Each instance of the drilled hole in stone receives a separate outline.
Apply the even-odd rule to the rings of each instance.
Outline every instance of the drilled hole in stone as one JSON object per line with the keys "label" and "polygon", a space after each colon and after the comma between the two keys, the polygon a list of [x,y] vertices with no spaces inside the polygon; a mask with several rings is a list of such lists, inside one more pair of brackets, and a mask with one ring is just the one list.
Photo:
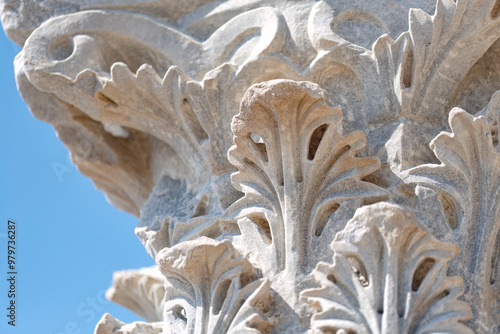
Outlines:
{"label": "drilled hole in stone", "polygon": [[[498,135],[497,126],[493,124],[490,127],[490,131],[492,138],[493,145],[496,146],[498,145]],[[495,122],[496,124],[496,121]]]}
{"label": "drilled hole in stone", "polygon": [[412,289],[413,291],[417,291],[420,287],[423,281],[431,269],[435,262],[436,261],[430,258],[427,258],[420,264],[414,274],[412,282]]}
{"label": "drilled hole in stone", "polygon": [[208,140],[208,135],[203,128],[194,110],[191,102],[187,98],[183,98],[180,104],[180,108],[182,113],[183,119],[189,127],[198,142],[200,143]]}
{"label": "drilled hole in stone", "polygon": [[184,321],[182,322],[187,322],[187,315],[185,310],[182,306],[178,305],[175,305],[171,310],[171,311],[175,318]]}
{"label": "drilled hole in stone", "polygon": [[268,158],[267,149],[265,144],[263,140],[259,135],[255,133],[251,133],[250,136],[250,137],[254,143],[254,144],[257,149],[261,154],[262,159],[266,162],[268,162]]}
{"label": "drilled hole in stone", "polygon": [[414,60],[413,51],[410,46],[410,48],[405,55],[405,59],[402,71],[402,75],[403,85],[406,88],[410,88],[412,84],[413,74],[413,62]]}
{"label": "drilled hole in stone", "polygon": [[448,290],[444,290],[444,291],[437,295],[435,297],[428,301],[428,305],[432,305],[436,303],[440,300],[443,299],[449,295],[450,295],[450,291]]}
{"label": "drilled hole in stone", "polygon": [[445,290],[431,298],[427,301],[427,305],[432,305],[436,304],[436,303],[450,295],[450,291],[446,289],[447,290]]}
{"label": "drilled hole in stone", "polygon": [[353,257],[348,257],[347,259],[350,265],[352,270],[357,277],[362,286],[367,287],[369,284],[368,277],[365,269],[361,262],[357,259]]}
{"label": "drilled hole in stone", "polygon": [[53,39],[48,48],[49,57],[53,60],[61,61],[70,57],[74,50],[74,44],[72,39],[68,36],[60,36]]}
{"label": "drilled hole in stone", "polygon": [[316,237],[320,237],[323,232],[326,225],[329,220],[335,213],[339,208],[341,204],[335,203],[332,205],[319,216],[315,232]]}
{"label": "drilled hole in stone", "polygon": [[453,229],[456,229],[458,225],[458,215],[456,207],[453,201],[449,199],[446,195],[445,195],[441,193],[439,195],[439,199],[441,203],[446,217],[450,225]]}
{"label": "drilled hole in stone", "polygon": [[251,134],[250,132],[250,138],[256,143],[263,143],[263,140],[261,136],[256,133],[252,132]]}
{"label": "drilled hole in stone", "polygon": [[311,136],[309,145],[308,156],[308,160],[313,160],[315,156],[320,144],[323,137],[328,127],[328,125],[327,124],[323,124],[316,129]]}
{"label": "drilled hole in stone", "polygon": [[333,155],[330,162],[328,167],[330,168],[345,154],[351,150],[351,146],[349,145],[347,145],[342,148],[343,149],[338,150],[336,154]]}
{"label": "drilled hole in stone", "polygon": [[104,107],[109,108],[116,108],[118,105],[115,101],[110,98],[102,93],[98,91],[95,95],[96,98],[100,101],[104,103]]}
{"label": "drilled hole in stone", "polygon": [[271,229],[269,223],[264,217],[257,215],[253,215],[248,217],[248,218],[258,226],[262,236],[263,236],[265,241],[268,245],[272,243],[272,238]]}
{"label": "drilled hole in stone", "polygon": [[215,292],[213,301],[212,306],[212,312],[215,316],[219,314],[221,310],[227,295],[231,283],[232,282],[228,279],[222,282],[217,288]]}

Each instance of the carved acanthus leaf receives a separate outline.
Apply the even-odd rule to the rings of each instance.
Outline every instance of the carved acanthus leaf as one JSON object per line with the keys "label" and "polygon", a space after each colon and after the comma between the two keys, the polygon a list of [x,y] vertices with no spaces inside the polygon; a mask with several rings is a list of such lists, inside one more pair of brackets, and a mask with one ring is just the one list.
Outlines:
{"label": "carved acanthus leaf", "polygon": [[[151,142],[159,142],[146,134],[129,128],[128,136],[115,136],[105,130],[103,125],[76,108],[70,103],[63,102],[52,94],[40,91],[28,80],[21,64],[23,60],[19,55],[15,60],[16,72],[16,80],[22,96],[36,117],[53,125],[58,137],[71,152],[71,159],[81,172],[92,179],[98,189],[105,192],[108,199],[115,207],[138,216],[140,207],[144,204],[153,186],[154,182],[150,172],[151,166]],[[53,169],[62,165],[57,162],[53,162]],[[60,177],[59,173],[55,173]]]}
{"label": "carved acanthus leaf", "polygon": [[[500,22],[498,18],[498,2],[494,0],[477,1],[459,0],[437,0],[434,15],[427,14],[431,8],[421,9],[410,9],[408,28],[402,29],[399,25],[389,28],[391,20],[384,24],[376,19],[389,14],[380,12],[383,7],[375,5],[371,9],[376,15],[368,14],[359,8],[372,6],[360,1],[356,10],[343,12],[339,7],[350,6],[329,1],[318,1],[311,11],[308,28],[309,37],[318,54],[307,72],[314,77],[306,79],[315,82],[328,81],[329,72],[335,74],[331,69],[338,66],[345,69],[360,81],[370,80],[369,88],[364,86],[359,93],[362,102],[357,109],[364,109],[365,113],[354,111],[355,117],[347,121],[361,123],[364,129],[369,123],[377,126],[389,124],[403,116],[427,123],[445,125],[450,102],[461,82],[470,70],[500,36]],[[341,36],[335,27],[343,18],[348,22],[365,21],[375,30],[380,29],[380,36],[373,44],[352,43]],[[353,36],[360,35],[359,30],[353,29]],[[403,4],[392,4],[391,10]],[[390,35],[382,33],[386,30]]]}
{"label": "carved acanthus leaf", "polygon": [[[396,176],[392,181],[384,180],[394,184],[402,171],[426,163],[435,162],[432,152],[427,148],[427,143],[446,127],[447,116],[456,93],[462,89],[461,85],[471,69],[500,37],[500,21],[497,16],[498,1],[492,0],[478,1],[458,0],[438,0],[433,16],[420,9],[410,9],[409,29],[394,40],[388,35],[383,35],[371,46],[371,50],[360,51],[359,47],[328,34],[328,28],[323,28],[315,38],[318,47],[321,43],[330,47],[319,54],[311,66],[311,70],[317,73],[312,81],[320,83],[333,81],[328,75],[328,70],[334,67],[345,68],[340,77],[351,77],[361,82],[370,81],[369,86],[355,85],[358,97],[356,103],[359,107],[345,117],[349,127],[363,129],[369,142],[373,142],[371,155],[379,155],[383,167],[387,165]],[[325,11],[327,2],[319,2],[314,9],[317,15],[332,15],[336,6],[332,5],[331,10]]]}
{"label": "carved acanthus leaf", "polygon": [[128,270],[115,272],[113,275],[113,285],[106,293],[106,298],[120,305],[129,309],[144,319],[150,322],[159,321],[163,320],[163,301],[165,293],[164,283],[166,281],[156,267],[144,268],[138,270]]}
{"label": "carved acanthus leaf", "polygon": [[[231,143],[230,120],[237,106],[224,107],[226,89],[233,74],[237,69],[265,54],[279,51],[284,43],[285,28],[278,12],[270,7],[264,7],[246,12],[228,21],[203,42],[197,41],[168,25],[138,14],[117,12],[85,11],[56,18],[50,24],[44,25],[35,31],[23,51],[24,69],[31,82],[40,90],[52,93],[60,99],[72,104],[95,120],[136,129],[160,139],[172,146],[196,177],[211,172],[207,167],[211,165],[217,175],[232,168],[225,157]],[[116,54],[115,49],[131,49],[130,43],[135,43],[138,54]],[[184,73],[193,79],[204,79],[202,83],[190,82],[188,89],[193,98],[185,91],[187,79]],[[108,45],[108,39],[121,46],[113,48]],[[212,106],[203,100],[221,102]],[[121,38],[114,37],[115,31],[120,31]],[[226,62],[230,63],[216,70],[212,70]],[[209,151],[207,156],[203,156],[202,150]],[[198,103],[195,111],[192,106],[194,102]],[[141,29],[130,29],[139,25]],[[61,26],[65,27],[63,35]],[[66,27],[67,22],[73,23]]]}
{"label": "carved acanthus leaf", "polygon": [[[344,122],[350,129],[363,129],[369,142],[373,142],[371,155],[379,155],[383,167],[387,165],[396,176],[391,183],[399,178],[402,171],[425,163],[435,162],[432,152],[427,148],[427,143],[446,127],[447,116],[457,93],[463,89],[462,84],[474,66],[500,37],[500,21],[498,17],[498,1],[437,0],[434,15],[429,15],[430,9],[410,9],[408,31],[398,37],[392,32],[383,35],[370,47],[353,44],[335,32],[335,25],[341,16],[355,20],[366,20],[375,29],[385,30],[389,26],[377,23],[377,18],[385,15],[365,16],[357,9],[349,14],[337,10],[343,5],[328,1],[320,1],[313,7],[309,20],[308,32],[313,45],[318,51],[318,56],[310,66],[309,73],[312,77],[307,79],[318,83],[331,94],[329,86],[336,87],[331,82],[349,80],[349,92],[335,99],[347,113]],[[353,110],[345,106],[346,101],[357,108]],[[465,95],[474,95],[474,92],[468,91]],[[353,35],[360,33],[354,28]],[[391,140],[391,145],[384,145]],[[365,85],[367,79],[371,84]],[[391,5],[392,11],[396,5]]]}
{"label": "carved acanthus leaf", "polygon": [[[144,65],[134,75],[125,64],[116,63],[112,66],[111,75],[93,97],[100,114],[100,119],[109,119],[128,128],[136,128],[143,132],[148,133],[168,144],[178,155],[191,179],[187,188],[185,181],[176,181],[165,175],[157,183],[152,193],[142,209],[141,222],[136,231],[152,256],[163,247],[169,247],[178,242],[188,240],[201,235],[216,237],[218,232],[224,228],[215,217],[239,196],[236,191],[230,186],[228,173],[235,169],[229,164],[226,153],[232,142],[230,127],[232,117],[237,111],[238,102],[225,96],[238,95],[233,85],[240,87],[238,80],[245,80],[245,72],[240,76],[235,74],[236,69],[234,65],[225,64],[209,72],[202,82],[188,81],[178,68],[171,67],[163,79],[149,65]],[[156,212],[155,205],[162,208],[162,217],[147,217],[147,211]]]}
{"label": "carved acanthus leaf", "polygon": [[460,266],[458,271],[466,280],[467,291],[465,297],[474,308],[497,310],[491,314],[479,313],[475,320],[477,325],[488,331],[493,331],[499,319],[500,295],[499,257],[500,223],[500,152],[494,147],[489,125],[483,117],[475,117],[456,107],[450,113],[449,121],[452,133],[443,132],[432,141],[430,146],[440,161],[440,165],[429,164],[416,167],[407,172],[405,181],[429,187],[438,192],[442,207],[448,222],[440,227],[447,231],[447,240],[456,243],[461,249],[459,260]]}
{"label": "carved acanthus leaf", "polygon": [[[500,0],[438,0],[432,17],[432,0],[370,1],[313,0],[290,2],[279,0],[215,1],[87,0],[83,2],[27,0],[0,5],[4,22],[7,14],[23,19],[12,31],[24,49],[16,60],[18,86],[36,116],[53,124],[81,171],[92,178],[116,206],[137,214],[141,208],[141,222],[136,231],[168,280],[144,272],[118,273],[108,297],[151,321],[166,320],[167,333],[236,333],[269,331],[270,281],[257,279],[257,272],[271,279],[280,297],[280,314],[294,318],[282,328],[304,326],[307,313],[297,301],[298,294],[310,281],[304,276],[319,259],[332,256],[327,246],[357,207],[392,196],[390,201],[414,205],[417,201],[411,183],[437,200],[420,209],[437,218],[425,223],[462,248],[460,257],[450,264],[449,274],[460,273],[466,280],[465,300],[473,306],[476,331],[495,332],[500,321],[500,163],[498,141],[498,113],[491,102],[485,112],[490,124],[455,110],[449,119],[453,134],[440,134],[431,145],[442,165],[422,165],[436,160],[426,144],[445,128],[449,106],[472,95],[475,104],[482,106],[486,95],[496,88],[498,67],[482,65],[496,62],[500,35]],[[303,298],[320,312],[313,318],[313,330],[393,332],[444,331],[469,332],[461,323],[470,312],[461,300],[462,282],[446,274],[447,264],[458,250],[434,239],[421,229],[416,221],[398,207],[379,205],[361,212],[335,240],[334,265],[320,264],[315,273],[323,288],[305,291]],[[106,315],[98,327],[97,333],[158,333],[162,324],[124,324]],[[201,236],[234,240],[238,253],[229,241],[192,240]],[[411,10],[407,21],[400,16],[410,4],[422,8]],[[231,121],[247,88],[260,81],[244,95],[241,112]],[[309,16],[307,32],[303,21]]]}
{"label": "carved acanthus leaf", "polygon": [[395,42],[387,35],[381,37],[373,46],[373,50],[379,72],[387,75],[387,82],[392,82],[395,95],[399,103],[400,113],[405,116],[433,123],[445,123],[447,111],[447,104],[461,81],[472,67],[489,48],[500,36],[500,22],[494,14],[499,2],[495,0],[474,1],[462,0],[437,0],[436,9],[433,17],[420,9],[410,9],[409,32],[403,33]]}
{"label": "carved acanthus leaf", "polygon": [[[168,146],[165,150],[173,149],[176,154],[168,154],[169,173],[183,174],[182,179],[193,179],[199,184],[205,182],[212,173],[218,176],[233,171],[225,155],[231,143],[230,118],[236,113],[240,95],[236,103],[222,95],[214,97],[215,93],[237,95],[223,89],[224,84],[241,91],[241,85],[231,85],[234,71],[245,69],[246,65],[282,49],[287,29],[281,14],[275,8],[265,7],[244,11],[218,13],[226,19],[210,25],[211,35],[198,39],[165,21],[154,17],[171,6],[162,2],[149,5],[157,7],[152,16],[134,11],[143,9],[142,5],[122,11],[114,10],[86,10],[53,18],[40,26],[32,33],[16,63],[17,71],[22,74],[23,90],[40,95],[51,102],[41,103],[39,99],[29,99],[32,112],[39,117],[45,118],[47,104],[67,104],[73,112],[64,112],[73,117],[66,123],[74,128],[82,118],[87,118],[104,137],[112,137],[106,143],[114,155],[125,151],[128,159],[126,168],[122,157],[112,166],[103,158],[91,160],[86,157],[74,160],[80,169],[94,180],[99,188],[106,192],[115,205],[137,215],[160,171],[152,170],[149,159],[162,155],[148,146]],[[219,199],[224,209],[235,200],[236,191],[222,191]],[[192,102],[205,99],[221,102],[213,105],[203,104],[205,108],[193,110]],[[62,113],[54,113],[50,123],[60,122]],[[192,97],[185,91],[187,78],[194,80],[189,86]],[[141,145],[122,147],[139,138]],[[57,131],[70,139],[67,128]],[[67,144],[69,149],[76,155],[74,145]]]}
{"label": "carved acanthus leaf", "polygon": [[225,64],[207,73],[202,82],[190,81],[177,67],[171,67],[162,79],[150,65],[143,65],[134,75],[125,64],[115,63],[111,69],[111,78],[105,81],[102,88],[95,93],[94,100],[99,110],[99,119],[108,119],[127,127],[137,129],[161,139],[172,147],[195,177],[204,181],[210,174],[221,175],[234,169],[227,160],[226,153],[232,143],[231,126],[231,119],[237,111],[237,104],[226,95],[232,95],[231,84],[240,78],[235,77],[236,67],[230,64]]}
{"label": "carved acanthus leaf", "polygon": [[143,65],[134,75],[124,63],[115,63],[112,67],[110,72],[111,76],[96,93],[94,99],[99,115],[94,115],[99,119],[112,121],[117,124],[130,128],[134,128],[157,137],[168,144],[173,148],[196,179],[205,178],[209,165],[202,151],[201,142],[206,139],[206,134],[193,111],[184,93],[184,89],[187,79],[178,68],[171,67],[162,79],[150,65]]}
{"label": "carved acanthus leaf", "polygon": [[412,212],[399,206],[387,203],[380,203],[358,209],[355,215],[347,224],[343,231],[338,233],[331,246],[334,251],[333,264],[319,263],[313,274],[322,287],[302,291],[301,298],[318,311],[311,319],[312,330],[319,333],[419,333],[438,332],[471,333],[473,332],[460,322],[471,317],[469,305],[457,299],[463,294],[463,282],[461,277],[447,277],[447,262],[458,254],[458,247],[438,241],[431,235],[422,229]]}
{"label": "carved acanthus leaf", "polygon": [[314,83],[277,80],[258,84],[249,88],[242,101],[240,112],[233,120],[232,128],[236,145],[231,148],[228,154],[230,162],[240,170],[232,176],[233,186],[246,194],[226,211],[227,216],[238,218],[247,217],[261,228],[264,236],[261,240],[265,245],[273,243],[268,259],[272,259],[275,271],[288,270],[295,274],[311,260],[310,247],[328,226],[329,219],[345,200],[360,198],[375,200],[385,195],[385,191],[371,183],[360,181],[364,177],[380,167],[377,159],[356,157],[356,153],[365,145],[364,135],[359,131],[342,136],[342,116],[340,108],[331,107],[325,92]]}
{"label": "carved acanthus leaf", "polygon": [[[214,238],[224,235],[238,234],[238,226],[233,222],[221,221],[219,206],[214,188],[215,181],[194,189],[187,186],[186,182],[173,179],[164,175],[156,184],[148,200],[144,205],[141,211],[141,221],[134,231],[141,241],[150,255],[155,259],[158,252],[166,247],[170,247],[181,242],[194,239],[200,236],[206,236]],[[229,187],[230,183],[226,181],[225,186]],[[225,189],[221,185],[220,189]]]}
{"label": "carved acanthus leaf", "polygon": [[157,257],[157,262],[160,270],[167,279],[165,302],[166,320],[169,324],[167,333],[217,334],[221,333],[232,333],[240,329],[246,332],[266,333],[271,327],[264,313],[268,311],[267,306],[270,302],[269,287],[271,283],[267,280],[257,279],[257,275],[250,263],[245,258],[241,257],[228,240],[220,242],[204,237],[195,240],[183,242],[171,248],[162,250]]}

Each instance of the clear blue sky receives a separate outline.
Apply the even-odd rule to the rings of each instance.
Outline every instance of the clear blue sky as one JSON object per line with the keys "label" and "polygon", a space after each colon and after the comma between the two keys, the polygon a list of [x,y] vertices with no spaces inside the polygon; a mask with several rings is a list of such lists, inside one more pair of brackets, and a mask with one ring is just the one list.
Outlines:
{"label": "clear blue sky", "polygon": [[[80,174],[70,162],[68,151],[57,138],[51,126],[36,119],[31,115],[16,89],[13,66],[13,59],[20,49],[5,36],[0,28],[0,334],[19,333],[56,334],[66,333],[92,333],[95,325],[105,311],[125,322],[140,320],[137,316],[112,302],[102,303],[102,294],[111,284],[113,271],[149,266],[155,264],[134,234],[137,219],[112,207],[89,179]],[[17,225],[16,266],[17,272],[17,307],[16,328],[7,324],[8,291],[7,280],[7,219],[13,219]],[[53,165],[69,167],[59,180]]]}

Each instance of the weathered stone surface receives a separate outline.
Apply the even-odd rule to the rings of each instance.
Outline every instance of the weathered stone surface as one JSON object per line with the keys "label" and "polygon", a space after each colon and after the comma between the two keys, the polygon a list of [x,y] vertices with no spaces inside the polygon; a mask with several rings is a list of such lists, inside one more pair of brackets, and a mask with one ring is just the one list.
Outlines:
{"label": "weathered stone surface", "polygon": [[116,207],[140,217],[136,233],[161,270],[146,269],[118,273],[107,296],[153,323],[125,324],[106,314],[96,327],[96,333],[352,333],[413,333],[426,331],[492,333],[500,332],[500,161],[498,140],[500,123],[500,4],[498,0],[332,1],[249,0],[245,1],[100,0],[2,1],[2,23],[9,37],[24,48],[15,61],[18,88],[35,116],[53,125],[81,172],[90,177]]}
{"label": "weathered stone surface", "polygon": [[[386,191],[372,183],[360,180],[380,168],[380,161],[375,158],[359,158],[355,156],[366,144],[363,133],[359,131],[342,136],[342,111],[330,105],[325,92],[313,83],[282,80],[274,80],[252,86],[243,97],[240,112],[232,121],[235,144],[228,152],[229,161],[240,170],[232,175],[233,185],[246,195],[226,210],[226,214],[236,218],[247,217],[260,227],[264,240],[260,246],[258,240],[254,240],[254,246],[260,247],[254,252],[266,258],[262,266],[269,266],[267,270],[275,274],[283,271],[291,283],[299,274],[308,273],[311,264],[315,265],[319,258],[326,255],[319,253],[323,230],[330,230],[329,219],[345,202],[357,200],[375,201],[387,198]],[[267,247],[272,251],[267,256]]]}
{"label": "weathered stone surface", "polygon": [[477,321],[482,330],[492,330],[500,321],[500,312],[489,312],[498,308],[500,290],[498,286],[498,245],[500,238],[500,153],[494,145],[488,122],[482,117],[475,118],[459,108],[450,111],[450,124],[453,134],[443,132],[431,142],[431,147],[440,161],[440,165],[424,165],[408,170],[407,181],[434,189],[437,193],[444,214],[438,216],[446,219],[434,219],[426,224],[446,232],[442,239],[456,243],[462,251],[458,259],[457,267],[453,270],[464,278],[467,287],[465,297],[475,311]]}
{"label": "weathered stone surface", "polygon": [[268,290],[270,282],[264,279],[257,280],[257,274],[248,260],[240,256],[228,240],[218,242],[205,237],[201,237],[196,240],[183,242],[171,248],[162,250],[157,256],[157,263],[160,270],[166,278],[165,312],[165,321],[168,326],[167,333],[237,333],[252,332],[267,333],[272,326],[264,314],[269,311],[269,306],[271,299]]}
{"label": "weathered stone surface", "polygon": [[473,333],[470,329],[458,322],[471,318],[470,307],[464,302],[458,300],[464,290],[462,278],[458,277],[447,277],[447,262],[458,254],[458,246],[440,242],[423,230],[411,211],[398,206],[386,203],[379,203],[359,209],[343,230],[337,234],[331,246],[334,252],[333,265],[321,262],[317,266],[313,273],[316,280],[321,284],[321,288],[302,291],[302,299],[319,311],[311,319],[312,330],[318,332],[339,331],[361,333],[433,333],[438,332]]}
{"label": "weathered stone surface", "polygon": [[163,301],[165,294],[165,287],[164,289],[165,279],[155,266],[150,268],[143,268],[139,270],[128,270],[115,272],[113,276],[113,285],[106,293],[106,298],[129,309],[141,317],[151,322],[163,320]]}

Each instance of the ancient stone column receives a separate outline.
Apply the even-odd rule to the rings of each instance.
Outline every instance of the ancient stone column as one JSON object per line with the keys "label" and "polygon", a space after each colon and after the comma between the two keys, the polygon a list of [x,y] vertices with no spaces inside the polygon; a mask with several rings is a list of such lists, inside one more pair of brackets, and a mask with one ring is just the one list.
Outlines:
{"label": "ancient stone column", "polygon": [[500,0],[304,0],[300,1],[270,0],[80,0],[2,0],[2,25],[10,38],[24,48],[15,61],[18,88],[35,117],[52,124],[81,172],[91,178],[114,206],[140,218],[136,233],[156,263],[155,267],[116,273],[107,297],[133,311],[147,321],[125,324],[106,313],[96,326],[96,334],[211,333],[500,333],[500,149],[498,144],[500,115]]}

